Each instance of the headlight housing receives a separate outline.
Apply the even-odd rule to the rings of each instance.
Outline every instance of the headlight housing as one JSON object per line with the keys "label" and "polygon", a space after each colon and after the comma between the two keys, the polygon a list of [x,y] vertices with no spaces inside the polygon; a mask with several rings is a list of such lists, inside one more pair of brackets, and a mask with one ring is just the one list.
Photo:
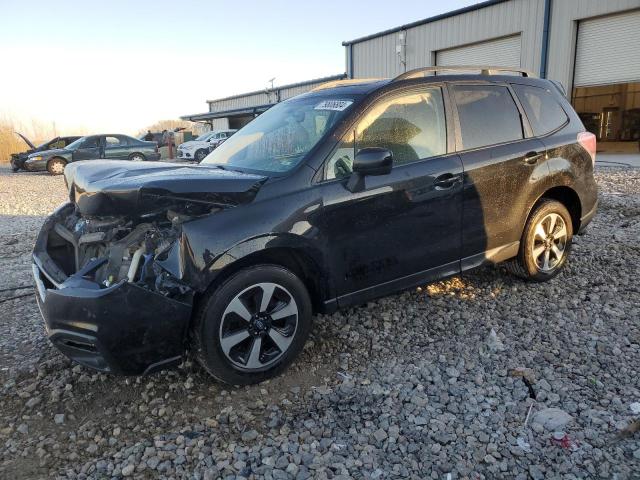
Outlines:
{"label": "headlight housing", "polygon": [[28,160],[32,160],[37,161],[42,160],[42,156],[40,155],[35,155],[37,156],[32,156],[28,157]]}

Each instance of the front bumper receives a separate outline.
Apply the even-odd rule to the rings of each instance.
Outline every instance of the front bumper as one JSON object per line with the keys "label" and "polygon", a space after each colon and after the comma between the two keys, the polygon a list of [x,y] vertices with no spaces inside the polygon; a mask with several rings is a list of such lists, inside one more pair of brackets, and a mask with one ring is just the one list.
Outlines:
{"label": "front bumper", "polygon": [[44,171],[47,167],[47,163],[48,159],[43,159],[36,160],[28,158],[23,164],[23,168],[29,171]]}
{"label": "front bumper", "polygon": [[193,158],[193,154],[191,151],[187,151],[179,149],[177,151],[177,158],[184,159],[192,160]]}
{"label": "front bumper", "polygon": [[46,246],[49,233],[54,227],[59,210],[48,218],[38,236],[34,250],[32,268],[37,290],[37,301],[44,320],[48,339],[66,356],[83,365],[100,371],[128,375],[138,375],[152,372],[180,361],[185,351],[186,336],[192,308],[192,302],[177,300],[129,282],[125,279],[109,287],[105,287],[89,279],[87,271],[82,269],[77,272],[67,276],[48,254]]}
{"label": "front bumper", "polygon": [[147,154],[147,160],[150,161],[158,161],[161,159],[161,155],[162,154],[158,153]]}
{"label": "front bumper", "polygon": [[17,171],[21,169],[24,169],[24,164],[26,160],[25,156],[16,155],[12,155],[10,161],[11,166],[14,171]]}

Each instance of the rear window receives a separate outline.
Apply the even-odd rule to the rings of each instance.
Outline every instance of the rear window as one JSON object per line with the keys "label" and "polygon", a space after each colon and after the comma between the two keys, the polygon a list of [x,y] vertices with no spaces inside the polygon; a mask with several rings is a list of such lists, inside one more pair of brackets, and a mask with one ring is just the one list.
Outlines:
{"label": "rear window", "polygon": [[525,85],[514,84],[513,87],[517,95],[521,102],[534,133],[537,136],[548,134],[563,125],[568,121],[568,117],[558,102],[548,90],[542,88]]}
{"label": "rear window", "polygon": [[492,85],[455,85],[453,89],[460,123],[463,149],[472,149],[522,139],[523,133],[519,111],[507,87]]}

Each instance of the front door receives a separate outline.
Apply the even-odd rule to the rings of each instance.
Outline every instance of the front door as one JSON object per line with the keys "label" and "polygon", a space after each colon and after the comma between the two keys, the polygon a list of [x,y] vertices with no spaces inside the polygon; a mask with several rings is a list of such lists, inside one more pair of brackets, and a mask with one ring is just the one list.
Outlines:
{"label": "front door", "polygon": [[[352,134],[347,135],[327,161],[322,195],[324,200],[322,225],[328,241],[329,261],[340,305],[344,306],[411,286],[444,274],[454,274],[460,270],[462,166],[459,156],[447,150],[447,123],[441,87],[423,86],[389,94],[375,102],[357,123]],[[355,152],[366,147],[381,147],[389,149],[395,158],[391,174],[365,177],[365,185],[361,191],[351,192],[346,187]]]}
{"label": "front door", "polygon": [[82,160],[95,159],[103,158],[103,149],[101,143],[101,136],[89,136],[91,137],[86,137],[82,144],[74,151],[72,156],[74,161]]}

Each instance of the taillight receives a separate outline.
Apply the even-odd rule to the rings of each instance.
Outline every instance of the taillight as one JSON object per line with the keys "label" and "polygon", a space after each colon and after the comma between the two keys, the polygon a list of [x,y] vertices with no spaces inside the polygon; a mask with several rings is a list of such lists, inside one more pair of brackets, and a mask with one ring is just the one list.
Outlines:
{"label": "taillight", "polygon": [[597,142],[596,137],[593,133],[589,132],[582,132],[578,133],[577,140],[580,145],[588,152],[591,157],[593,166],[595,167],[596,153]]}

